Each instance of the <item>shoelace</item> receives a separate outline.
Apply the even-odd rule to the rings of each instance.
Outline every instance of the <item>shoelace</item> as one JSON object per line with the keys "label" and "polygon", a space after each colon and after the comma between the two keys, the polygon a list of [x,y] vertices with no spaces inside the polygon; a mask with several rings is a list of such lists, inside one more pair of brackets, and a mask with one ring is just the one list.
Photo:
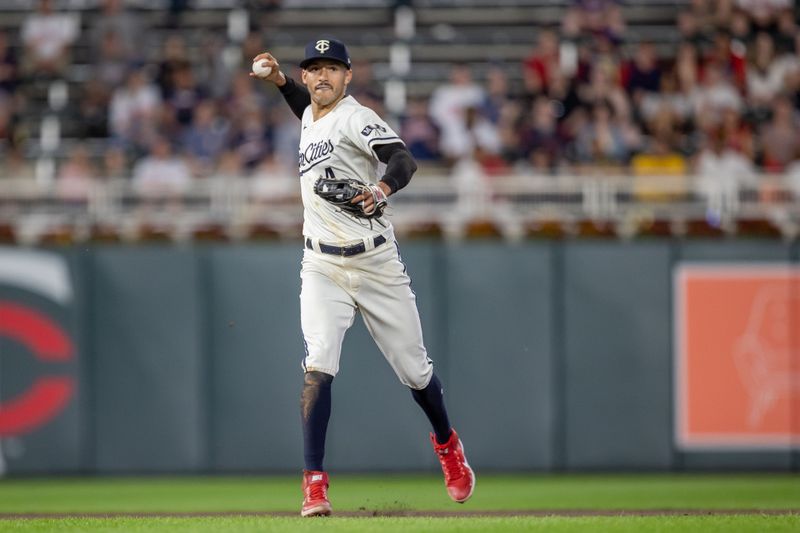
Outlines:
{"label": "shoelace", "polygon": [[307,496],[307,500],[312,501],[323,499],[327,499],[326,492],[326,488],[325,483],[321,482],[316,483],[312,483],[308,484],[306,490]]}
{"label": "shoelace", "polygon": [[460,459],[460,454],[455,449],[449,448],[441,450],[437,450],[441,462],[444,467],[445,480],[449,483],[450,481],[461,478],[464,474],[463,463]]}

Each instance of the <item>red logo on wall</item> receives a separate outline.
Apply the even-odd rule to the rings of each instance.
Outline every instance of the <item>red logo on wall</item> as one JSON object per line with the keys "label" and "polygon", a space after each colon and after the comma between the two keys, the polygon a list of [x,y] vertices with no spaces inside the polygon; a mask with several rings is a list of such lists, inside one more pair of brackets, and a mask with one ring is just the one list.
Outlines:
{"label": "red logo on wall", "polygon": [[788,266],[761,264],[752,265],[718,264],[714,265],[683,265],[676,273],[676,356],[675,360],[676,440],[684,448],[789,449],[800,447],[800,270]]}
{"label": "red logo on wall", "polygon": [[[40,376],[21,394],[0,403],[0,437],[12,436],[30,432],[53,419],[66,407],[74,391],[75,385],[74,378],[67,376]],[[16,303],[0,301],[0,336],[12,339],[24,346],[39,360],[45,362],[67,362],[73,359],[74,352],[72,344],[68,336],[61,326],[48,317],[35,310]]]}

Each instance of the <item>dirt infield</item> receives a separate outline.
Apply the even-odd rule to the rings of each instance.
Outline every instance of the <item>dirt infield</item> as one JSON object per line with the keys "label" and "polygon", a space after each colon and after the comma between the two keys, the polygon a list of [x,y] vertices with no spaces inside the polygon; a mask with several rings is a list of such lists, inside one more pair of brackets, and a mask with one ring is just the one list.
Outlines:
{"label": "dirt infield", "polygon": [[[337,512],[333,516],[362,518],[379,517],[507,517],[519,516],[550,517],[637,516],[689,516],[714,515],[800,515],[800,509],[657,509],[621,510],[561,509],[551,510],[476,511],[453,512],[437,511],[398,511],[364,510],[348,512]],[[39,519],[95,518],[152,518],[237,517],[247,516],[256,517],[299,517],[299,512],[275,512],[231,511],[229,512],[161,512],[139,513],[126,512],[108,513],[0,513],[0,520]]]}

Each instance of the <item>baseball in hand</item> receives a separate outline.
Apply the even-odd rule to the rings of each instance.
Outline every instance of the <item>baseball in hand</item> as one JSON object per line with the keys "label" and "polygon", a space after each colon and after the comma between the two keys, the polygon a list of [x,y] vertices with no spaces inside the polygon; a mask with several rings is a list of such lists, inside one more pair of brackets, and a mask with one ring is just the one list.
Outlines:
{"label": "baseball in hand", "polygon": [[258,60],[253,62],[252,67],[252,71],[256,76],[260,78],[264,78],[270,75],[272,68],[268,66],[262,66],[263,60]]}

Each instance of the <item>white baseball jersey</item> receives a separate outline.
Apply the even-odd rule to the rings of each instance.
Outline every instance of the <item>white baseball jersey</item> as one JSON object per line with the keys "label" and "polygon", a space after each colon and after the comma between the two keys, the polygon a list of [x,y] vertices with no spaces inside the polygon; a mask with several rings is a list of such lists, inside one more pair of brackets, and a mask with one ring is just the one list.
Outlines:
{"label": "white baseball jersey", "polygon": [[[309,105],[303,115],[299,159],[302,197],[304,206],[304,238],[335,246],[347,246],[359,241],[365,242],[365,252],[346,257],[323,253],[314,246],[305,249],[302,263],[301,318],[306,353],[302,365],[305,371],[320,371],[335,376],[339,369],[342,341],[358,310],[372,337],[402,383],[417,390],[427,386],[433,373],[432,363],[427,355],[414,293],[410,287],[411,281],[401,260],[390,223],[386,217],[370,220],[350,216],[315,194],[313,186],[319,177],[353,178],[375,184],[380,177],[374,147],[380,144],[402,142],[395,132],[373,111],[349,96],[342,99],[332,111],[315,122]],[[386,240],[377,247],[372,246],[378,234]]]}
{"label": "white baseball jersey", "polygon": [[299,154],[299,168],[304,214],[303,235],[330,244],[341,245],[389,231],[391,227],[387,217],[367,220],[343,213],[340,209],[315,194],[314,185],[318,177],[353,178],[366,183],[378,183],[379,162],[373,148],[379,145],[402,142],[398,135],[372,110],[359,104],[352,96],[346,96],[327,114],[315,122],[309,105],[303,115]]}

